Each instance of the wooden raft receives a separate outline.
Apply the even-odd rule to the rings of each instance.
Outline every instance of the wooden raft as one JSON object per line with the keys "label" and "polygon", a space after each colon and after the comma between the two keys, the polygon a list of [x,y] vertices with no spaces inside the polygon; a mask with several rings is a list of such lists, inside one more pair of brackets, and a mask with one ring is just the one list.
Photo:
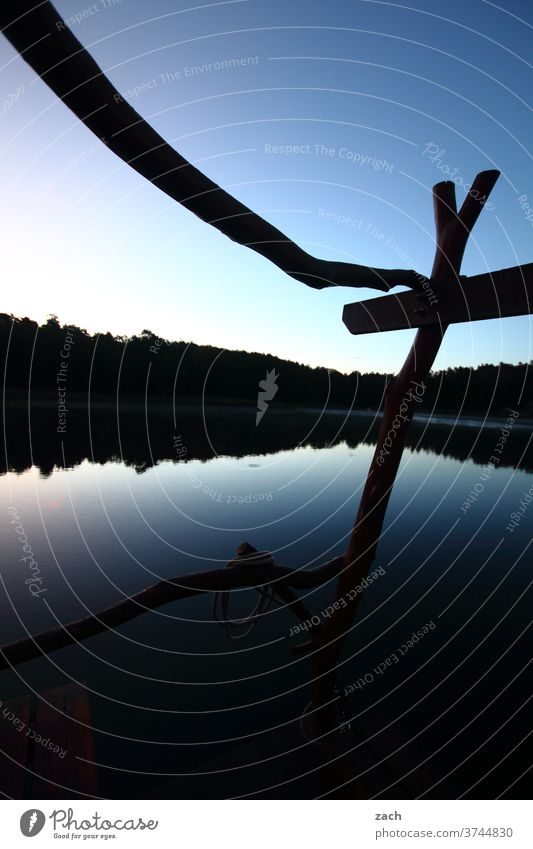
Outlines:
{"label": "wooden raft", "polygon": [[0,790],[5,797],[19,799],[83,798],[98,797],[96,767],[79,759],[95,761],[87,690],[77,684],[71,684],[64,687],[48,690],[38,695],[32,694],[2,703],[0,709]]}
{"label": "wooden raft", "polygon": [[250,742],[207,763],[194,773],[158,784],[144,797],[155,799],[194,799],[199,800],[249,798],[254,799],[372,799],[415,799],[419,797],[434,799],[454,799],[457,795],[455,788],[421,753],[415,743],[406,739],[386,716],[376,713],[360,720],[342,735],[342,748],[346,753],[329,764],[317,746],[305,743],[297,722],[257,737]]}

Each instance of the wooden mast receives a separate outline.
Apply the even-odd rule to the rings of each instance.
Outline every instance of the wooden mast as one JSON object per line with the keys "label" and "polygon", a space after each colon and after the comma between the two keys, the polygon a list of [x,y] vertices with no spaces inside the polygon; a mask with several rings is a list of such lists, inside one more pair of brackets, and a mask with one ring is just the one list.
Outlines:
{"label": "wooden mast", "polygon": [[[312,688],[315,734],[319,736],[335,729],[335,688],[336,668],[342,643],[352,626],[361,593],[350,599],[350,591],[359,585],[370,569],[382,531],[386,510],[401,459],[416,397],[423,396],[426,381],[446,330],[446,324],[440,323],[419,329],[402,369],[390,385],[386,394],[384,414],[376,446],[346,555],[344,567],[338,579],[336,599],[339,604],[325,624],[315,644]],[[492,170],[479,173],[459,212],[456,207],[455,186],[450,180],[433,186],[433,194],[436,236],[436,250],[430,281],[436,288],[449,283],[452,278],[458,286],[460,266],[469,235],[483,207],[476,198],[483,196],[488,197],[499,175],[498,171]]]}

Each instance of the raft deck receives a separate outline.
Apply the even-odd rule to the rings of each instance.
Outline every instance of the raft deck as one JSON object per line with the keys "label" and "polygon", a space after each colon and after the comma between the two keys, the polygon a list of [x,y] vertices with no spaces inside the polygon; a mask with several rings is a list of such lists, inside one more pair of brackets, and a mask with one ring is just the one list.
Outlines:
{"label": "raft deck", "polygon": [[[404,739],[385,715],[375,713],[360,720],[337,736],[337,756],[325,755],[319,747],[305,740],[296,722],[262,735],[200,767],[191,775],[174,778],[158,784],[143,798],[162,799],[219,799],[252,798],[260,799],[369,798],[414,799],[424,794],[424,798],[452,799],[457,797],[451,784],[443,779],[412,742]],[[99,798],[95,750],[87,691],[79,683],[26,696],[1,704],[0,740],[1,790],[5,796],[16,799]]]}
{"label": "raft deck", "polygon": [[0,788],[6,797],[15,799],[98,798],[98,788],[96,766],[85,761],[95,761],[93,739],[87,691],[78,684],[70,684],[64,687],[47,690],[40,694],[33,694],[2,703],[0,717]]}

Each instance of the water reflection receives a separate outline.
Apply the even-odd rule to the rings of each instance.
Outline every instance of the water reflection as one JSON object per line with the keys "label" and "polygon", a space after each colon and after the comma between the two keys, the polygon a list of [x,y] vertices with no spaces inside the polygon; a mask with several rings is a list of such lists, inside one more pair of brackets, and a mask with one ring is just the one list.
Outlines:
{"label": "water reflection", "polygon": [[[40,600],[27,587],[28,566],[21,561],[20,542],[7,512],[0,530],[2,585],[0,644],[82,617],[162,579],[223,565],[245,538],[291,568],[307,568],[344,551],[380,423],[371,416],[270,409],[256,429],[255,409],[181,408],[174,423],[172,409],[122,406],[119,417],[109,404],[91,410],[70,409],[65,434],[57,434],[57,412],[50,406],[32,408],[31,427],[22,405],[6,412],[1,493],[20,517],[47,590]],[[489,735],[493,763],[503,762],[503,774],[489,773],[493,785],[480,791],[485,798],[499,795],[531,762],[531,750],[516,749],[513,764],[505,757],[530,730],[527,711],[514,715],[530,696],[531,577],[527,552],[529,514],[512,535],[504,529],[530,485],[529,428],[513,424],[498,467],[482,479],[483,469],[497,445],[504,422],[486,426],[415,423],[389,505],[376,563],[381,575],[365,592],[337,672],[347,716],[358,726],[377,712],[392,718],[407,740],[416,735],[428,754],[438,750],[441,774],[462,765],[453,778],[462,793],[488,769],[473,759]],[[167,776],[199,768],[273,727],[298,726],[309,693],[309,658],[292,652],[294,619],[286,608],[274,606],[248,639],[234,647],[212,616],[211,599],[204,595],[173,603],[110,631],[0,674],[0,694],[3,700],[81,680],[89,691],[97,761],[110,767],[100,770],[103,796],[142,797]],[[373,673],[430,620],[438,626],[384,674]],[[332,604],[333,582],[304,594],[305,605],[318,614]],[[232,597],[232,615],[245,616],[255,600],[250,590]],[[483,488],[466,512],[461,506],[483,479]],[[347,688],[363,676],[372,682],[353,693]],[[505,735],[497,733],[505,716],[514,718]]]}
{"label": "water reflection", "polygon": [[[184,462],[192,460],[206,461],[218,456],[235,457],[273,454],[303,446],[325,448],[344,442],[350,448],[375,444],[380,419],[371,413],[348,414],[343,411],[294,410],[289,408],[271,409],[256,428],[254,407],[208,407],[182,406],[174,412],[170,405],[153,405],[146,411],[140,403],[122,404],[119,410],[109,403],[94,404],[90,412],[80,407],[69,410],[65,433],[57,433],[57,412],[51,404],[32,405],[30,416],[23,404],[6,406],[4,417],[0,473],[8,471],[22,472],[35,465],[43,477],[51,475],[54,469],[74,468],[86,460],[100,464],[119,461],[141,473],[165,460]],[[499,438],[499,431],[506,423],[447,419],[440,416],[414,421],[406,444],[415,452],[428,452],[461,461],[469,459],[480,465],[486,464]],[[531,428],[519,420],[513,427],[512,439],[508,439],[500,466],[533,472],[533,458],[529,445]]]}

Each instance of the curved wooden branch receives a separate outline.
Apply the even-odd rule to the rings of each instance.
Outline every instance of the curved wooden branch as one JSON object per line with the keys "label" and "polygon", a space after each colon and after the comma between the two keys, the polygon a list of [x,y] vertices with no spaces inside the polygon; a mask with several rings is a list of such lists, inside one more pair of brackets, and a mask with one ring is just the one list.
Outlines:
{"label": "curved wooden branch", "polygon": [[[280,565],[254,565],[250,558],[245,566],[230,560],[232,567],[178,576],[169,580],[163,580],[99,612],[43,633],[0,647],[0,670],[32,659],[59,649],[125,623],[146,612],[180,599],[207,592],[222,592],[242,588],[251,588],[269,585],[279,586],[281,598],[285,595],[283,588],[308,589],[318,586],[337,576],[344,562],[344,557],[338,557],[311,570],[292,570]],[[297,599],[287,594],[287,605],[298,611]]]}
{"label": "curved wooden branch", "polygon": [[280,231],[213,182],[171,147],[122,97],[87,51],[62,21],[61,17],[50,2],[37,3],[33,0],[11,0],[0,5],[0,24],[5,35],[23,58],[85,125],[122,160],[180,204],[239,244],[249,247],[272,262],[290,276],[317,290],[331,286],[366,286],[386,291],[399,284],[418,287],[424,279],[413,270],[371,268],[355,264],[318,259],[305,252]]}

